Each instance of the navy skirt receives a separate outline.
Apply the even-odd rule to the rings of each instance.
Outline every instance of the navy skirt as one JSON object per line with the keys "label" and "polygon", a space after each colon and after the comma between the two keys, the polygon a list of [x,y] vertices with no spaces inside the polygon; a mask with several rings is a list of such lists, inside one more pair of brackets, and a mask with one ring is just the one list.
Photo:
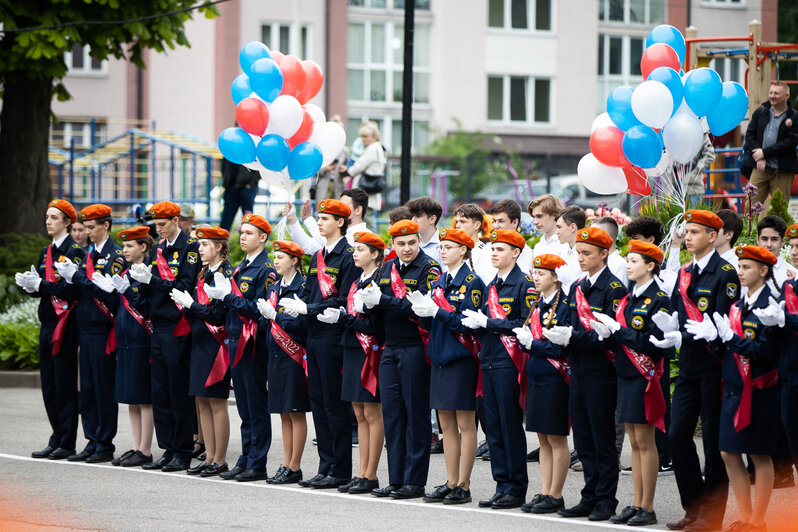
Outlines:
{"label": "navy skirt", "polygon": [[270,355],[268,363],[268,409],[270,414],[310,412],[309,398],[305,382],[305,376],[303,368],[288,355]]}
{"label": "navy skirt", "polygon": [[192,346],[190,361],[190,370],[189,395],[194,397],[221,398],[225,399],[229,397],[231,375],[229,369],[222,380],[207,387],[205,385],[210,374],[220,345],[212,337],[210,341],[202,342],[195,342]]}
{"label": "navy skirt", "polygon": [[115,380],[114,401],[118,403],[138,405],[148,405],[152,403],[151,396],[150,350],[148,345],[133,347],[127,347],[119,346],[116,353],[117,359],[115,374]]}
{"label": "navy skirt", "polygon": [[562,381],[551,384],[537,385],[528,383],[526,403],[526,431],[556,436],[567,436],[570,430],[568,409],[569,393],[569,385]]}
{"label": "navy skirt", "polygon": [[443,367],[432,365],[430,373],[430,408],[440,410],[476,410],[476,391],[478,376],[478,364],[476,359],[470,356],[458,358]]}
{"label": "navy skirt", "polygon": [[739,391],[733,393],[728,390],[724,391],[721,409],[719,436],[719,449],[723,451],[741,454],[745,453],[757,455],[775,455],[777,450],[779,415],[779,401],[777,385],[763,390],[754,389],[752,396],[751,419],[750,424],[739,432],[734,429],[734,417],[740,402],[740,395]]}
{"label": "navy skirt", "polygon": [[619,422],[641,424],[648,424],[645,411],[644,394],[649,382],[641,375],[638,377],[618,377],[618,396],[617,405]]}
{"label": "navy skirt", "polygon": [[361,402],[380,403],[380,391],[378,386],[376,392],[376,396],[372,395],[362,384],[361,372],[366,359],[365,353],[359,343],[356,347],[344,346],[343,351],[343,367],[341,400],[347,402]]}

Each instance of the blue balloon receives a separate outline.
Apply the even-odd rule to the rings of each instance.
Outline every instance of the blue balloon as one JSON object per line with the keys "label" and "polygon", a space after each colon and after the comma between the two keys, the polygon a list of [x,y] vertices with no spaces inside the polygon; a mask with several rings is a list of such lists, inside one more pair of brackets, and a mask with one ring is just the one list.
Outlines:
{"label": "blue balloon", "polygon": [[281,136],[274,134],[270,134],[263,137],[256,148],[257,159],[263,166],[269,170],[276,171],[281,171],[287,166],[291,150],[286,140]]}
{"label": "blue balloon", "polygon": [[631,99],[634,89],[628,86],[622,86],[614,89],[607,98],[607,112],[615,125],[624,132],[630,128],[641,123],[635,116],[632,110],[631,103]]}
{"label": "blue balloon", "polygon": [[747,113],[749,101],[748,96],[745,90],[739,83],[733,82],[724,82],[722,95],[720,100],[713,110],[706,116],[710,131],[713,135],[719,136],[733,130],[740,123]]}
{"label": "blue balloon", "polygon": [[671,117],[677,111],[683,99],[684,88],[679,74],[674,70],[668,67],[658,67],[651,72],[647,79],[661,82],[668,88],[672,96],[673,102],[673,111]]}
{"label": "blue balloon", "polygon": [[246,131],[241,128],[235,127],[230,127],[222,131],[218,139],[218,143],[219,149],[224,157],[231,162],[238,164],[245,164],[253,162],[256,156],[256,152],[255,145],[251,137]]}
{"label": "blue balloon", "polygon": [[250,83],[254,92],[264,100],[268,102],[274,101],[281,92],[283,84],[283,74],[276,62],[270,58],[263,58],[257,60],[252,66],[250,73]]}
{"label": "blue balloon", "polygon": [[719,75],[713,70],[709,68],[703,67],[690,71],[684,81],[684,98],[686,102],[695,115],[699,117],[708,115],[718,103],[723,93],[723,84]]}
{"label": "blue balloon", "polygon": [[676,52],[680,60],[680,64],[684,64],[686,56],[686,43],[684,38],[678,29],[672,26],[663,24],[656,27],[650,32],[646,40],[646,48],[656,43],[663,43],[672,47]]}
{"label": "blue balloon", "polygon": [[271,55],[268,47],[264,43],[256,41],[252,41],[245,44],[242,48],[239,55],[239,62],[242,69],[245,74],[249,75],[252,65],[258,60],[262,58],[267,58],[271,59]]}
{"label": "blue balloon", "polygon": [[629,162],[638,167],[643,168],[651,168],[657,165],[661,158],[664,146],[662,138],[660,134],[649,127],[641,124],[631,127],[625,134],[622,143],[623,152]]}
{"label": "blue balloon", "polygon": [[231,95],[233,100],[236,105],[242,100],[247,97],[253,92],[249,78],[246,74],[241,74],[235,78],[231,86]]}
{"label": "blue balloon", "polygon": [[294,180],[300,180],[308,178],[316,174],[321,167],[323,158],[321,150],[317,145],[311,142],[303,142],[294,147],[290,154],[287,165],[289,176]]}

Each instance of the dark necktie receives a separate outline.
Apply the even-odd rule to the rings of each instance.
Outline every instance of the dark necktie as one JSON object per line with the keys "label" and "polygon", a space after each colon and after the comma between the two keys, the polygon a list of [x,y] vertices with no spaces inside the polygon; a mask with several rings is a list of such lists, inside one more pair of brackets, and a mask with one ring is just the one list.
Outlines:
{"label": "dark necktie", "polygon": [[408,268],[408,265],[400,263],[398,270],[400,276],[403,277],[406,272]]}
{"label": "dark necktie", "polygon": [[504,281],[502,278],[498,278],[496,282],[496,286],[497,292],[501,289],[504,283]]}
{"label": "dark necktie", "polygon": [[589,278],[585,280],[585,291],[589,290],[592,286],[592,284]]}
{"label": "dark necktie", "polygon": [[243,270],[247,268],[249,264],[249,259],[245,259],[240,269]]}
{"label": "dark necktie", "polygon": [[453,280],[451,274],[447,274],[445,283],[445,287],[447,290],[450,286]]}

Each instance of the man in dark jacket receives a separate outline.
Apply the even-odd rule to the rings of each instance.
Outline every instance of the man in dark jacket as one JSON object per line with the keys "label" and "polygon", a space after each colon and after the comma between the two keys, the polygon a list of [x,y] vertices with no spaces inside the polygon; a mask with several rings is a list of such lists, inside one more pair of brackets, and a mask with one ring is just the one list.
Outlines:
{"label": "man in dark jacket", "polygon": [[751,173],[750,182],[758,187],[753,201],[765,202],[775,190],[780,190],[784,199],[789,202],[791,185],[798,169],[798,160],[796,156],[796,147],[798,143],[798,113],[789,103],[790,92],[787,83],[777,82],[771,85],[768,100],[753,113],[745,137],[746,146],[751,149],[756,166]]}
{"label": "man in dark jacket", "polygon": [[243,166],[223,159],[221,164],[222,182],[224,188],[223,199],[223,209],[219,226],[229,231],[240,207],[243,215],[252,212],[260,178],[259,172],[250,170]]}

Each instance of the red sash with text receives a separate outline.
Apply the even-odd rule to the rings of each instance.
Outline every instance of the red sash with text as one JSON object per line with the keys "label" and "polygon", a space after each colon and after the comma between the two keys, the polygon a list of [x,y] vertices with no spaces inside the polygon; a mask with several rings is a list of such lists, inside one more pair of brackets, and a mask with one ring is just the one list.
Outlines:
{"label": "red sash with text", "polygon": [[[375,398],[378,385],[379,366],[384,346],[378,344],[375,336],[356,331],[354,332],[366,356],[361,372],[361,383]],[[352,283],[347,299],[347,312],[353,316],[359,316],[362,320],[363,316],[355,311],[355,305],[354,298],[357,288],[357,280]]]}
{"label": "red sash with text", "polygon": [[[703,315],[694,302],[688,297],[688,291],[691,281],[691,274],[688,269],[692,265],[692,261],[683,267],[680,273],[679,284],[679,293],[689,319],[700,322],[703,322]],[[719,364],[723,361],[712,351],[708,345],[705,345],[707,350]]]}
{"label": "red sash with text", "polygon": [[[242,331],[238,341],[234,360],[232,366],[235,367],[239,362],[243,354],[245,347],[251,338],[253,342],[253,360],[254,358],[254,351],[257,334],[257,322],[249,318],[242,316],[239,312],[238,317],[242,322]],[[235,275],[239,272],[240,265],[235,269],[231,278],[231,286],[233,295],[244,298],[235,280]]]}
{"label": "red sash with text", "polygon": [[[595,320],[592,310],[580,286],[577,285],[575,292],[575,299],[579,320],[583,327],[587,331],[593,331],[592,327],[590,324],[590,320]],[[615,365],[615,353],[609,350],[604,349],[602,351],[612,364]]]}
{"label": "red sash with text", "polygon": [[[62,341],[65,333],[69,315],[72,310],[75,306],[76,302],[69,302],[54,295],[50,295],[50,299],[58,321],[53,333],[51,341],[52,345],[51,350],[51,356],[56,356],[60,351]],[[45,281],[52,283],[56,283],[55,271],[53,266],[52,245],[47,247],[45,262]]]}
{"label": "red sash with text", "polygon": [[[476,396],[483,396],[482,375],[481,366],[479,362],[479,354],[481,347],[481,343],[475,334],[468,334],[450,331],[453,336],[468,350],[477,361],[478,371],[478,377],[476,391]],[[443,289],[439,286],[434,291],[433,296],[433,300],[439,308],[449,312],[457,312],[445,297]]]}
{"label": "red sash with text", "polygon": [[[547,358],[548,362],[559,371],[566,384],[570,385],[570,361],[566,358],[561,359],[553,358]],[[542,324],[540,318],[540,308],[536,307],[530,320],[530,328],[534,340],[538,341],[544,339],[542,332]]]}
{"label": "red sash with text", "polygon": [[[119,294],[123,303],[124,307],[133,318],[144,328],[146,333],[151,337],[153,333],[153,329],[152,322],[137,310],[133,307],[130,304],[123,294]],[[128,270],[126,269],[119,274],[124,276]]]}
{"label": "red sash with text", "polygon": [[317,260],[317,277],[318,283],[322,296],[325,300],[338,295],[338,290],[331,276],[326,271],[326,263],[323,254],[323,249],[318,251],[316,258]]}
{"label": "red sash with text", "polygon": [[798,313],[798,298],[792,284],[788,282],[784,284],[783,291],[784,289],[785,305],[786,309],[789,313],[794,314]]}
{"label": "red sash with text", "polygon": [[[168,265],[166,259],[164,258],[162,248],[158,247],[156,253],[156,264],[160,275],[163,280],[174,281],[175,277]],[[190,331],[190,326],[186,317],[182,306],[175,302],[176,306],[181,313],[181,317],[173,333],[173,336],[178,337],[188,335]]]}
{"label": "red sash with text", "polygon": [[[115,333],[115,317],[106,304],[93,296],[93,300],[102,313],[108,318],[111,323],[112,327],[109,333],[106,344],[106,354],[110,355],[114,351],[117,349],[117,343]],[[86,255],[86,274],[89,281],[92,281],[95,271],[91,252]]]}
{"label": "red sash with text", "polygon": [[[396,267],[396,263],[394,262],[391,267],[390,278],[391,287],[395,297],[402,299],[407,295],[407,288]],[[428,364],[432,364],[426,355],[429,338],[429,331],[423,327],[419,318],[414,316],[407,319],[416,324],[425,350],[425,358]]]}
{"label": "red sash with text", "polygon": [[[213,325],[203,320],[207,328],[219,345],[219,347],[210,372],[205,383],[205,388],[223,380],[227,372],[229,365],[229,357],[228,334],[224,327]],[[196,292],[197,292],[197,303],[201,305],[208,305],[209,301],[208,297],[204,290],[204,277],[198,280]]]}
{"label": "red sash with text", "polygon": [[[297,342],[279,325],[276,320],[271,320],[271,330],[272,336],[275,341],[286,354],[302,367],[304,373],[306,390],[308,389],[308,380],[307,353],[304,347]],[[277,288],[271,292],[269,300],[272,306],[276,309],[278,308],[278,301]]]}
{"label": "red sash with text", "polygon": [[[518,371],[518,379],[520,391],[519,398],[519,402],[522,409],[525,409],[526,403],[527,384],[526,369],[527,354],[522,351],[516,336],[499,334],[499,338]],[[495,285],[491,284],[489,289],[488,304],[489,316],[494,319],[506,319],[507,317],[503,308],[499,303],[499,299]]]}

